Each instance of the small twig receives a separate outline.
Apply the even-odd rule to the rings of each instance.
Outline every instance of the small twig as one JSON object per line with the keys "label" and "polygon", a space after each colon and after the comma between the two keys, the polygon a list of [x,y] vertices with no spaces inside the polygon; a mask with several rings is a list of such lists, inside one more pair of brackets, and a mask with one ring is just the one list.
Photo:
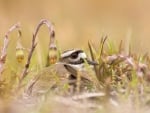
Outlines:
{"label": "small twig", "polygon": [[119,46],[118,54],[119,52],[121,55],[122,50],[123,52],[122,44],[123,46],[123,41],[121,39]]}
{"label": "small twig", "polygon": [[32,80],[31,81],[27,87],[27,90],[26,88],[25,92],[27,95],[31,95],[32,93],[32,89],[35,83],[39,80],[40,76],[36,76],[38,77],[34,77],[36,78]]}
{"label": "small twig", "polygon": [[101,59],[101,55],[103,54],[104,43],[106,42],[107,37],[106,35],[104,39],[102,38],[101,46],[100,57]]}
{"label": "small twig", "polygon": [[[91,47],[93,47],[89,41],[88,44],[88,45],[90,52],[92,60],[95,61],[95,57],[93,52],[93,48]],[[98,73],[96,65],[94,65],[94,70],[96,74],[97,77],[98,75]]]}
{"label": "small twig", "polygon": [[[31,48],[29,52],[28,58],[22,73],[21,76],[19,83],[19,87],[20,86],[24,78],[27,76],[29,67],[30,65],[31,60],[32,56],[37,44],[37,42],[35,42],[35,40],[39,31],[39,30],[41,27],[41,26],[45,24],[45,26],[46,24],[48,28],[50,33],[50,37],[54,37],[55,35],[54,30],[52,25],[48,20],[44,19],[43,18],[37,26],[34,33],[33,32],[32,43]],[[53,41],[52,38],[51,40]]]}
{"label": "small twig", "polygon": [[100,45],[101,46],[100,50],[99,59],[99,66],[97,70],[98,70],[97,73],[98,73],[97,78],[98,76],[98,80],[102,81],[102,77],[103,78],[100,71],[101,69],[101,67],[103,63],[101,63],[103,53],[104,45],[107,39],[107,36],[103,37],[105,38],[102,38]]}
{"label": "small twig", "polygon": [[76,93],[79,94],[80,93],[81,81],[81,75],[79,71],[77,72],[77,76],[76,89]]}
{"label": "small twig", "polygon": [[71,98],[74,100],[78,100],[87,99],[95,97],[104,97],[105,95],[105,93],[101,92],[97,92],[99,93],[87,93],[79,95],[76,95]]}
{"label": "small twig", "polygon": [[13,30],[18,29],[19,37],[21,36],[20,24],[18,23],[14,25],[8,30],[8,31],[5,35],[4,40],[4,44],[1,52],[0,59],[0,77],[3,71],[4,67],[4,66],[6,59],[7,54],[7,50],[9,42],[9,38],[8,37]]}

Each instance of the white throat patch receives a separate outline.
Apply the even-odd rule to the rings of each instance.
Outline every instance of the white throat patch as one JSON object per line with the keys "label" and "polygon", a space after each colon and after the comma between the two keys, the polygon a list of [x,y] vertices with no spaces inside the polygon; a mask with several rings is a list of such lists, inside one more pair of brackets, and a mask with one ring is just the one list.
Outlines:
{"label": "white throat patch", "polygon": [[79,70],[80,71],[84,70],[85,66],[84,64],[72,65],[74,64],[67,64],[69,65],[75,69]]}
{"label": "white throat patch", "polygon": [[83,58],[83,59],[87,58],[86,54],[84,53],[79,53],[79,58]]}

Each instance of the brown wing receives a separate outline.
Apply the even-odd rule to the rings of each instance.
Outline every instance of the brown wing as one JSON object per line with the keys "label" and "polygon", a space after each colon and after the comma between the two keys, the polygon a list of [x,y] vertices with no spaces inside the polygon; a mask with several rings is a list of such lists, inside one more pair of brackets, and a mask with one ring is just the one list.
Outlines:
{"label": "brown wing", "polygon": [[31,81],[27,87],[26,91],[25,92],[29,95],[36,96],[40,95],[45,94],[52,88],[59,86],[63,86],[64,84],[68,82],[68,78],[70,74],[66,69],[63,64],[57,64],[50,66],[46,68],[45,68],[42,70],[36,75],[35,74],[35,78],[32,80]]}
{"label": "brown wing", "polygon": [[65,64],[67,65],[64,65],[69,72],[71,72],[72,76],[74,76],[76,79],[78,76],[78,74],[81,78],[82,85],[81,83],[81,85],[85,86],[89,84],[93,84],[97,89],[101,89],[102,87],[102,85],[101,85],[99,80],[97,78],[93,70],[92,69],[82,70],[77,70],[69,65]]}

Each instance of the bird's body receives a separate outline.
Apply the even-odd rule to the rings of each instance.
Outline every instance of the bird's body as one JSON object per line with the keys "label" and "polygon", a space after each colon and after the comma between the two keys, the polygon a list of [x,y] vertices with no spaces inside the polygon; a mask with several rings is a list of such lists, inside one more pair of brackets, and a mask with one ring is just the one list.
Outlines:
{"label": "bird's body", "polygon": [[[91,87],[89,84],[91,84],[95,87],[98,83],[96,76],[95,76],[93,71],[87,67],[88,69],[86,70],[85,65],[86,65],[84,60],[85,60],[89,61],[90,60],[87,60],[86,55],[82,50],[69,50],[71,51],[66,51],[62,54],[60,59],[57,63],[45,68],[42,70],[36,75],[35,74],[35,78],[31,80],[31,81],[28,85],[26,90],[26,94],[34,96],[39,96],[48,92],[52,89],[57,92],[59,93],[62,92],[66,92],[66,90],[71,90],[69,91],[76,89],[75,87],[81,88],[84,89],[88,87],[88,85]],[[66,85],[68,87],[65,89]]]}
{"label": "bird's body", "polygon": [[64,67],[64,65],[60,63],[61,64],[55,64],[45,68],[42,70],[36,75],[35,74],[35,78],[32,80],[31,81],[28,85],[27,87],[27,91],[25,91],[29,94],[33,96],[36,96],[47,93],[49,90],[49,89],[59,86],[59,87],[66,83],[67,85],[68,79],[68,78],[70,74]]}

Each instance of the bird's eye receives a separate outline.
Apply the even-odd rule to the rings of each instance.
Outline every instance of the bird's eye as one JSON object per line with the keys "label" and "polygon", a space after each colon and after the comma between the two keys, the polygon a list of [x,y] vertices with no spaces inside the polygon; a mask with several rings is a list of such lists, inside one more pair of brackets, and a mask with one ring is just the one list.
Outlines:
{"label": "bird's eye", "polygon": [[76,59],[78,57],[78,53],[73,53],[71,56],[72,59]]}

